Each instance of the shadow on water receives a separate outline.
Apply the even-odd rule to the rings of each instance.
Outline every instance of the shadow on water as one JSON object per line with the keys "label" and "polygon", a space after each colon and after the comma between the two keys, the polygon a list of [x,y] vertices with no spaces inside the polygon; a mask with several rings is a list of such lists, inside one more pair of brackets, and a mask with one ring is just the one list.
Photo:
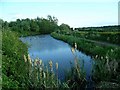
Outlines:
{"label": "shadow on water", "polygon": [[[32,59],[38,58],[43,60],[44,64],[47,65],[48,65],[48,61],[51,60],[53,61],[53,67],[55,71],[55,64],[57,61],[59,65],[58,72],[58,78],[63,81],[65,77],[65,73],[66,69],[67,71],[71,69],[70,61],[72,63],[74,63],[74,56],[71,50],[71,46],[64,42],[59,40],[57,40],[53,38],[49,35],[36,35],[38,36],[33,36],[23,37],[19,38],[25,43],[27,43],[31,46],[28,49],[28,53],[29,53]],[[80,61],[80,65],[83,66],[81,65],[83,62],[84,66],[84,69],[86,73],[86,79],[91,82],[92,82],[91,78],[92,70],[93,61],[91,57],[86,55],[80,51],[76,51],[77,56]],[[89,84],[91,84],[90,82]]]}

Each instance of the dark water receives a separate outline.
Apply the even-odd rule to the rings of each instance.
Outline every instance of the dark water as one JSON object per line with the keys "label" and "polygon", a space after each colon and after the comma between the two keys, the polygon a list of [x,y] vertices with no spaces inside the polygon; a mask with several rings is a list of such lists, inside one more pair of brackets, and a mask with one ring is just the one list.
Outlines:
{"label": "dark water", "polygon": [[88,80],[91,75],[91,73],[93,61],[90,56],[88,56],[83,53],[79,51],[76,51],[76,52],[74,56],[71,50],[71,46],[64,42],[59,40],[57,40],[53,38],[49,35],[36,35],[38,36],[33,36],[23,37],[19,38],[25,43],[27,43],[31,46],[28,49],[28,51],[32,59],[38,58],[42,59],[45,65],[48,65],[49,60],[52,60],[53,62],[53,66],[55,71],[55,64],[57,61],[59,65],[58,70],[58,78],[62,80],[64,79],[64,73],[69,70],[70,70],[71,66],[70,62],[73,63],[72,65],[74,65],[74,61],[75,57],[75,55],[77,56],[80,62],[81,67],[84,63],[84,69],[86,73],[86,80],[87,78]]}

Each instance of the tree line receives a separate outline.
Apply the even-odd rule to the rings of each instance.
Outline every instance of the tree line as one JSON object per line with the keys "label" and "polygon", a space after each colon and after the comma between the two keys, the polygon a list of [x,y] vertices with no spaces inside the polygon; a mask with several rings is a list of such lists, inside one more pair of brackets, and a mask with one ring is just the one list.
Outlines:
{"label": "tree line", "polygon": [[55,31],[62,31],[67,30],[65,31],[70,30],[70,26],[66,24],[62,23],[61,25],[58,25],[58,19],[56,17],[48,15],[47,18],[48,19],[42,18],[40,18],[38,17],[34,19],[28,19],[30,18],[22,19],[16,19],[16,21],[12,21],[10,22],[4,21],[1,19],[0,18],[0,23],[3,23],[1,24],[3,28],[9,28],[13,31],[16,31],[21,33],[28,32],[35,32],[39,34],[49,34]]}

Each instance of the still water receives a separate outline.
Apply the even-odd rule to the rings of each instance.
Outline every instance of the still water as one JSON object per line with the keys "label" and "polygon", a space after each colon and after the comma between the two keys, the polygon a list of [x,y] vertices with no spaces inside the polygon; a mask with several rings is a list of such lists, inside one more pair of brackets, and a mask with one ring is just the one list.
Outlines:
{"label": "still water", "polygon": [[84,65],[83,66],[86,73],[86,79],[90,79],[92,67],[93,61],[90,56],[88,56],[80,51],[77,50],[74,56],[71,50],[71,46],[64,42],[59,40],[54,39],[54,38],[49,35],[36,35],[38,36],[34,36],[22,37],[20,38],[23,42],[28,44],[29,45],[28,52],[30,55],[32,59],[38,58],[43,60],[41,61],[45,62],[43,63],[48,66],[49,65],[48,63],[51,59],[53,62],[53,68],[55,72],[55,64],[57,61],[59,65],[58,70],[58,78],[62,80],[64,80],[65,72],[69,70],[70,70],[72,64],[73,66],[74,64],[75,55],[76,55],[80,63],[80,66]]}

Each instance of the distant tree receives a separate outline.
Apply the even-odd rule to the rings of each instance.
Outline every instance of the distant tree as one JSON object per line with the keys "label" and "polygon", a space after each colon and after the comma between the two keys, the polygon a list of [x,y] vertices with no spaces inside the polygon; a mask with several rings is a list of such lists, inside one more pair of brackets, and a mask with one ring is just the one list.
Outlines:
{"label": "distant tree", "polygon": [[58,19],[57,18],[53,16],[53,17],[49,15],[48,14],[47,18],[49,21],[55,24],[59,23],[58,22]]}
{"label": "distant tree", "polygon": [[58,20],[57,18],[53,16],[53,17],[49,15],[48,14],[47,19],[43,18],[40,18],[38,17],[34,19],[28,19],[30,18],[23,19],[19,20],[21,19],[17,19],[14,23],[13,21],[9,23],[8,24],[8,25],[12,30],[20,32],[28,31],[37,32],[45,34],[49,34],[49,33],[53,32],[58,29],[58,24],[57,26]]}
{"label": "distant tree", "polygon": [[60,32],[64,34],[68,34],[72,31],[69,25],[62,23],[59,27]]}
{"label": "distant tree", "polygon": [[62,23],[59,27],[60,30],[67,30],[65,31],[70,30],[70,26],[66,24]]}
{"label": "distant tree", "polygon": [[30,26],[30,30],[33,31],[38,32],[39,31],[39,27],[35,19],[34,19],[32,20],[31,21]]}
{"label": "distant tree", "polygon": [[3,28],[4,22],[1,18],[0,20],[0,30],[4,29]]}

